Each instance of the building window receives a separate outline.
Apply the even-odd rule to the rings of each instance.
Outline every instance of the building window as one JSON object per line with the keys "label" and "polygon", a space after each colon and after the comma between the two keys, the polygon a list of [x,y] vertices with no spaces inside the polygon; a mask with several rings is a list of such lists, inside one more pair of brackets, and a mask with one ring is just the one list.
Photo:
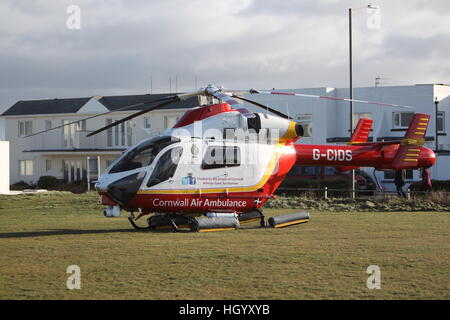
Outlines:
{"label": "building window", "polygon": [[62,160],[63,172],[63,176],[65,181],[69,182],[78,181],[82,181],[86,176],[86,162],[81,160]]}
{"label": "building window", "polygon": [[82,120],[77,123],[78,125],[78,131],[82,131],[85,132],[86,130],[86,120]]}
{"label": "building window", "polygon": [[[384,171],[384,179],[389,180],[394,180],[395,178],[395,170],[387,170],[389,171]],[[413,170],[406,170],[406,179],[409,180],[413,180]]]}
{"label": "building window", "polygon": [[353,116],[353,130],[355,129],[360,119],[373,119],[372,113],[368,112],[363,112],[365,113],[354,113]]}
{"label": "building window", "polygon": [[312,114],[300,114],[296,116],[296,118],[297,122],[301,124],[304,130],[304,137],[312,137]]}
{"label": "building window", "polygon": [[18,124],[19,137],[23,137],[32,134],[32,121],[30,120],[26,121],[19,121]]}
{"label": "building window", "polygon": [[408,128],[414,116],[414,112],[393,112],[393,128],[396,129],[403,129]]}
{"label": "building window", "polygon": [[63,147],[68,148],[74,148],[77,146],[76,131],[77,133],[80,129],[80,122],[75,123],[71,123],[74,121],[70,120],[62,120],[63,128],[62,133],[63,131]]}
{"label": "building window", "polygon": [[305,166],[303,171],[305,176],[316,176],[320,175],[320,167],[316,166]]}
{"label": "building window", "polygon": [[445,112],[443,111],[438,111],[437,114],[437,131],[440,132],[445,132]]}
{"label": "building window", "polygon": [[334,167],[324,167],[324,175],[327,176],[332,176],[336,175],[337,171]]}
{"label": "building window", "polygon": [[[131,146],[132,142],[132,129],[130,121],[126,121],[119,124],[107,130],[107,141],[108,147],[122,147]],[[117,121],[112,119],[106,119],[106,125],[109,125]]]}
{"label": "building window", "polygon": [[52,121],[50,120],[45,120],[45,130],[48,130],[52,128]]}
{"label": "building window", "polygon": [[52,170],[52,160],[48,159],[46,159],[46,172],[48,172]]}
{"label": "building window", "polygon": [[22,176],[32,176],[33,174],[33,160],[19,160],[19,175]]}
{"label": "building window", "polygon": [[175,116],[165,116],[164,119],[164,129],[173,128],[179,119],[179,117]]}
{"label": "building window", "polygon": [[151,128],[151,124],[150,117],[144,117],[144,128],[149,129]]}

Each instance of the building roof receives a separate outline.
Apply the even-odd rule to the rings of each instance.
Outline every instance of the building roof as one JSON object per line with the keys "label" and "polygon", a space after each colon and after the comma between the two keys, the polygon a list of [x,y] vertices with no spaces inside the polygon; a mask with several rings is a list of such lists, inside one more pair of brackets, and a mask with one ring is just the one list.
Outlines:
{"label": "building roof", "polygon": [[[140,103],[149,102],[163,98],[169,96],[169,94],[146,94],[142,95],[134,95],[112,96],[107,96],[99,97],[98,101],[111,111],[116,110],[125,106],[130,105],[131,107],[124,110],[143,110],[149,107],[149,104],[145,105],[135,106],[135,105]],[[194,107],[199,106],[199,102],[198,98],[194,96],[194,97],[172,104],[163,107],[160,109],[181,109],[190,108]]]}
{"label": "building roof", "polygon": [[[1,115],[2,116],[35,115],[42,114],[56,114],[77,113],[92,97],[86,97],[82,98],[72,98],[56,99],[38,100],[18,101]],[[130,105],[131,107],[124,110],[143,110],[153,104],[134,106],[134,105],[145,102],[150,102],[170,95],[168,94],[145,94],[143,95],[106,96],[100,97],[95,97],[98,101],[111,111],[116,110],[125,106]],[[198,98],[194,96],[194,97],[172,104],[163,107],[160,109],[184,109],[199,106],[199,102]]]}
{"label": "building roof", "polygon": [[1,116],[27,115],[40,114],[47,114],[70,113],[75,113],[87,103],[91,98],[87,97],[88,98],[75,98],[61,99],[39,100],[18,101],[11,107],[4,112]]}

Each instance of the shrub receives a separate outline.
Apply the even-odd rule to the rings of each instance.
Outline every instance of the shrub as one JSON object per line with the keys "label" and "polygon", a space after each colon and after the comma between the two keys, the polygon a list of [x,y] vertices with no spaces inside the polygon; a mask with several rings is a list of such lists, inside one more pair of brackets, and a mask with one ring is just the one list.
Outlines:
{"label": "shrub", "polygon": [[57,179],[56,177],[50,176],[41,176],[38,181],[37,183],[37,187],[39,188],[52,190],[57,189],[63,185],[64,185],[64,181],[62,180]]}
{"label": "shrub", "polygon": [[36,187],[32,184],[29,184],[22,180],[23,181],[16,182],[18,183],[13,184],[10,186],[10,190],[14,190],[18,191],[19,190],[29,189],[33,189]]}
{"label": "shrub", "polygon": [[[326,187],[329,189],[347,190],[351,189],[350,183],[348,180],[340,179],[326,179],[322,180],[304,179],[285,179],[282,183],[277,191],[277,194],[306,194],[310,195],[314,193],[314,191],[302,190],[299,189],[323,189]],[[346,192],[338,191],[329,191],[328,194],[330,196],[347,196]],[[284,188],[289,189],[295,189],[293,190],[283,190]],[[323,193],[323,191],[318,191],[315,193]]]}
{"label": "shrub", "polygon": [[[450,180],[431,180],[432,186],[432,190],[435,191],[443,191],[450,192]],[[423,191],[423,187],[421,182],[417,182],[412,184],[411,184],[409,188],[412,191]]]}

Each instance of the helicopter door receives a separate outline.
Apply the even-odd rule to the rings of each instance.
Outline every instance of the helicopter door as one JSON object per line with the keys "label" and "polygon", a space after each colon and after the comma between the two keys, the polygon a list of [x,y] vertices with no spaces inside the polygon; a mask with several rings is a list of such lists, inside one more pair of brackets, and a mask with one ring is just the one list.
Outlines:
{"label": "helicopter door", "polygon": [[174,176],[183,152],[183,147],[178,146],[166,151],[159,159],[156,164],[154,169],[147,183],[147,187],[151,187],[166,181],[170,181]]}

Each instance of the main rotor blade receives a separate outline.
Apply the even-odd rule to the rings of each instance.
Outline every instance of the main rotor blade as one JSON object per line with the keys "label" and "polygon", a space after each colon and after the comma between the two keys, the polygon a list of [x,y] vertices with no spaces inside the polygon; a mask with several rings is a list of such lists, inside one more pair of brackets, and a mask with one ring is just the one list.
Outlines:
{"label": "main rotor blade", "polygon": [[353,99],[335,97],[325,96],[315,95],[296,93],[277,92],[273,91],[263,91],[252,89],[248,92],[251,94],[268,94],[275,95],[296,96],[314,98],[324,99],[353,102],[369,104],[393,107],[397,107],[413,109],[415,107],[409,106],[405,106],[401,105],[376,102],[363,100]]}
{"label": "main rotor blade", "polygon": [[25,136],[23,137],[26,138],[33,136],[50,131],[64,127],[70,125],[78,123],[82,121],[92,119],[97,117],[102,116],[126,109],[144,105],[163,101],[171,100],[175,98],[176,97],[175,95],[171,95],[163,98],[145,102],[133,104],[131,105],[127,105],[114,110],[98,114],[78,120],[61,125],[45,130],[41,131]]}
{"label": "main rotor blade", "polygon": [[89,137],[94,135],[111,128],[129,120],[146,113],[155,110],[172,103],[180,101],[182,99],[178,96],[174,96],[171,100],[160,103],[155,106],[135,113],[119,120],[101,128],[88,134],[87,137]]}
{"label": "main rotor blade", "polygon": [[267,106],[249,99],[233,94],[232,97],[234,97],[240,100],[242,100],[255,105],[259,107],[267,110],[275,114],[280,117],[287,119],[292,119],[292,118],[283,113],[280,112]]}

